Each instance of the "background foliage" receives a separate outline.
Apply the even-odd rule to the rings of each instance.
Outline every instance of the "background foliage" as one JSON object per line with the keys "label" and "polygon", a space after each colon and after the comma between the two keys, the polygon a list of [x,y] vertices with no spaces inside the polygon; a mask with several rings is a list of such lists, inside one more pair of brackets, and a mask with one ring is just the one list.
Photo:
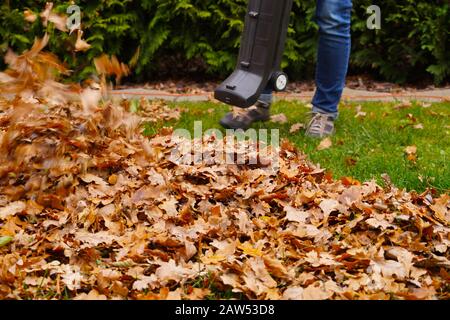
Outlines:
{"label": "background foliage", "polygon": [[[93,71],[91,60],[102,53],[114,54],[126,63],[139,53],[139,58],[132,80],[139,81],[166,76],[189,74],[223,76],[233,69],[240,42],[247,0],[78,0],[73,2],[81,7],[84,37],[92,45],[92,49],[82,54],[73,55],[70,49],[74,44],[76,36],[63,33],[48,27],[47,31],[52,34],[50,46],[75,72],[76,77],[82,78]],[[353,72],[367,72],[383,79],[399,82],[412,82],[432,78],[437,84],[450,79],[450,5],[448,0],[385,0],[376,2],[372,0],[354,0],[353,31],[353,49],[351,67]],[[295,79],[309,78],[313,76],[317,34],[317,26],[313,21],[316,0],[295,0],[284,61],[284,66],[291,77]],[[37,13],[43,10],[46,0],[5,0],[0,8],[0,58],[4,55],[8,47],[20,52],[30,47],[35,36],[42,36],[44,30],[39,20],[32,24],[23,21],[23,10],[28,8]],[[375,31],[366,29],[366,7],[377,3],[382,9],[382,30]],[[53,1],[58,12],[64,12],[68,5],[69,1]]]}

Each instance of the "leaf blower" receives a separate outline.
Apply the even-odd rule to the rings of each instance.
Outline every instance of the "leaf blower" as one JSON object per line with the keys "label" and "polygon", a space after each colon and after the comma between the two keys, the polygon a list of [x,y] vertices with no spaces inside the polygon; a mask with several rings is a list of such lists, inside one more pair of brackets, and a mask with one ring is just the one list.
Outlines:
{"label": "leaf blower", "polygon": [[215,90],[215,98],[227,104],[242,108],[248,108],[255,104],[261,93],[268,85],[272,86],[275,91],[284,91],[288,83],[288,76],[280,70],[288,28],[290,14],[292,7],[293,0],[249,0],[244,29],[238,61],[235,71]]}

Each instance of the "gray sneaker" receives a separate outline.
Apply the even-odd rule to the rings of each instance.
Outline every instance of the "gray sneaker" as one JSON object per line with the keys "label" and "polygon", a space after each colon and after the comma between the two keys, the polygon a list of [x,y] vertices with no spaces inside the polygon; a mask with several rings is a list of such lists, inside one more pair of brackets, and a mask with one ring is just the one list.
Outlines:
{"label": "gray sneaker", "polygon": [[242,109],[236,108],[231,112],[225,115],[225,117],[221,119],[220,123],[224,128],[237,130],[240,129],[245,130],[249,129],[251,125],[255,122],[262,121],[268,121],[270,118],[270,104],[262,101],[258,101],[255,105],[247,109]]}
{"label": "gray sneaker", "polygon": [[310,122],[308,123],[305,135],[314,138],[322,138],[333,135],[335,133],[334,118],[328,114],[316,113],[312,113]]}

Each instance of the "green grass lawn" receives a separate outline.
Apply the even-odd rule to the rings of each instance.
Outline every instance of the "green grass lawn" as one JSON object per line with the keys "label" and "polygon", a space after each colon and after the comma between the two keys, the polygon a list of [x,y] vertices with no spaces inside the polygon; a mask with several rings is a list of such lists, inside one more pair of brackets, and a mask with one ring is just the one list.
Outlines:
{"label": "green grass lawn", "polygon": [[[281,138],[287,138],[310,157],[312,161],[331,171],[335,178],[349,176],[364,182],[373,178],[382,183],[381,175],[386,172],[396,186],[421,192],[428,188],[434,188],[439,194],[450,191],[450,103],[437,103],[430,105],[422,103],[414,103],[410,106],[399,108],[399,103],[368,102],[364,103],[343,103],[340,108],[340,116],[336,124],[338,133],[332,138],[333,146],[327,150],[316,151],[320,141],[304,137],[304,130],[291,134],[290,129],[293,124],[306,122],[310,110],[305,104],[298,102],[279,101],[273,105],[273,114],[284,113],[289,121],[284,124],[268,122],[255,125],[254,129],[280,129]],[[203,103],[175,103],[171,105],[186,108],[188,112],[183,113],[180,120],[169,124],[160,124],[146,127],[146,134],[153,134],[163,125],[168,125],[193,131],[195,121],[203,121],[203,130],[215,128],[220,129],[219,120],[231,108],[225,105],[205,102]],[[413,145],[417,146],[417,162],[408,160],[405,153],[405,148]],[[366,116],[356,117],[359,105]]]}

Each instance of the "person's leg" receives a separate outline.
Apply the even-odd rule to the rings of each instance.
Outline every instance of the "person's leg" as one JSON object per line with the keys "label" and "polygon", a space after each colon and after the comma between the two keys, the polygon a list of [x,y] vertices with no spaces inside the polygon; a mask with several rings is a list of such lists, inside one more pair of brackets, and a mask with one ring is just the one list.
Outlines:
{"label": "person's leg", "polygon": [[338,105],[341,99],[347,73],[351,47],[351,31],[350,33],[352,0],[317,0],[316,19],[319,26],[319,38],[316,73],[316,92],[312,102],[313,106],[313,112],[331,114],[334,119],[338,117]]}
{"label": "person's leg", "polygon": [[261,94],[258,100],[267,104],[270,106],[272,104],[273,98],[273,89],[271,84],[268,84]]}
{"label": "person's leg", "polygon": [[350,35],[352,0],[317,0],[316,19],[319,26],[319,38],[316,73],[316,91],[312,102],[313,106],[312,113],[312,117],[306,128],[306,135],[312,137],[321,138],[333,134],[335,130],[334,122],[338,116],[338,105],[341,99],[347,73],[351,47],[351,33]]}

